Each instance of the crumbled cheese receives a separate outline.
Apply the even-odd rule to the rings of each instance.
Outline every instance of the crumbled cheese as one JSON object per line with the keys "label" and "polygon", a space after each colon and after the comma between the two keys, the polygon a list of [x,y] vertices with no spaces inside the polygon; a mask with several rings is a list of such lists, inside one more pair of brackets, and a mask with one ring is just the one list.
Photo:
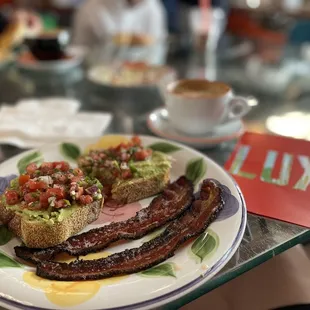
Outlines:
{"label": "crumbled cheese", "polygon": [[49,205],[52,207],[56,206],[55,205],[56,197],[52,196],[54,197],[49,197],[48,200]]}
{"label": "crumbled cheese", "polygon": [[122,162],[120,166],[121,169],[123,170],[127,170],[129,168],[127,163],[126,162]]}
{"label": "crumbled cheese", "polygon": [[48,185],[53,184],[53,179],[49,176],[40,176],[39,175],[38,180],[43,182],[47,184]]}

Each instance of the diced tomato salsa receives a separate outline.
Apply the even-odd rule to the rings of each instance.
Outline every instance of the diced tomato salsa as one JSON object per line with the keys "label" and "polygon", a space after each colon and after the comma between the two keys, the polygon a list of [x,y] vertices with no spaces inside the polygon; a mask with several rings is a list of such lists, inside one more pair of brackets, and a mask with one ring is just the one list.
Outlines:
{"label": "diced tomato salsa", "polygon": [[106,186],[113,184],[117,180],[127,180],[133,178],[135,170],[134,172],[133,162],[148,160],[152,154],[152,150],[142,146],[140,137],[134,136],[129,143],[121,143],[116,147],[100,150],[92,150],[85,156],[80,157],[78,161],[79,167],[86,173],[96,177]]}
{"label": "diced tomato salsa", "polygon": [[12,181],[10,188],[7,189],[4,195],[8,205],[12,205],[21,204],[22,208],[26,208],[32,210],[51,210],[55,209],[66,208],[70,206],[74,203],[78,205],[87,205],[96,200],[102,199],[102,184],[95,178],[91,178],[84,175],[83,171],[79,168],[71,169],[67,162],[45,162],[38,166],[34,163],[29,164],[26,168],[26,173],[22,175],[17,179]]}

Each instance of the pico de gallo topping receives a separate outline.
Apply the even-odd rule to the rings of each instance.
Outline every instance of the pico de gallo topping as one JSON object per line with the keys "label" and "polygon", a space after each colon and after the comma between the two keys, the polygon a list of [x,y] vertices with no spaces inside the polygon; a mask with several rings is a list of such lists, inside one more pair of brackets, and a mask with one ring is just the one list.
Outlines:
{"label": "pico de gallo topping", "polygon": [[105,185],[113,184],[117,180],[127,180],[134,177],[135,169],[134,163],[147,160],[152,156],[152,150],[142,146],[140,137],[135,136],[127,143],[122,143],[115,147],[106,149],[90,151],[88,155],[80,157],[78,161],[79,167],[87,174],[97,178]]}
{"label": "pico de gallo topping", "polygon": [[95,178],[91,178],[84,175],[83,171],[79,168],[72,169],[67,162],[62,161],[60,162],[45,162],[38,166],[34,163],[29,164],[26,169],[26,173],[11,181],[11,185],[6,191],[4,195],[7,205],[13,205],[20,204],[22,208],[33,210],[55,210],[69,207],[74,204],[77,205],[88,205],[94,201],[102,199],[102,184]]}

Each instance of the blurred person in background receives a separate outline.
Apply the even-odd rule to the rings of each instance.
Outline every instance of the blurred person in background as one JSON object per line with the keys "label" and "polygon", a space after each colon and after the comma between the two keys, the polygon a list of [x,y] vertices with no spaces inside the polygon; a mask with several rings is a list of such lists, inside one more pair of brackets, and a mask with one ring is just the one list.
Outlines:
{"label": "blurred person in background", "polygon": [[42,29],[42,23],[40,17],[34,11],[22,9],[19,6],[19,1],[0,1],[0,62],[6,58],[11,54],[12,50],[20,45],[23,41],[26,36],[37,35]]}
{"label": "blurred person in background", "polygon": [[57,21],[60,27],[64,27],[68,28],[72,25],[73,21],[73,17],[75,10],[84,2],[88,0],[49,0],[49,13],[53,12],[57,17]]}
{"label": "blurred person in background", "polygon": [[162,2],[165,8],[167,13],[168,25],[169,33],[173,33],[172,34],[180,32],[179,31],[179,22],[178,18],[179,4],[179,0],[162,0]]}
{"label": "blurred person in background", "polygon": [[[29,1],[23,0],[0,0],[0,33],[3,33],[10,25],[15,24],[17,29],[18,27],[21,34],[29,30],[29,31],[34,29],[37,31],[41,31],[42,25],[39,15],[35,13],[32,9],[28,7]],[[34,0],[30,3],[33,4]]]}
{"label": "blurred person in background", "polygon": [[[226,21],[229,11],[230,6],[229,4],[229,0],[212,0],[205,2],[198,0],[180,0],[180,14],[179,16],[181,32],[183,35],[183,47],[186,49],[190,48],[194,40],[194,45],[199,49],[204,49],[207,38],[209,34],[211,22],[217,29],[221,34],[226,26]],[[207,26],[207,22],[202,12],[202,6],[207,6],[205,5],[209,5],[208,10],[209,18],[211,17],[209,26]],[[219,19],[220,14],[221,16],[222,14],[221,21]]]}
{"label": "blurred person in background", "polygon": [[54,7],[59,8],[74,8],[83,3],[86,0],[50,0],[51,3]]}
{"label": "blurred person in background", "polygon": [[[229,7],[229,0],[211,0],[210,3],[212,8],[220,8],[227,12]],[[180,1],[190,6],[194,6],[198,7],[200,3],[200,0],[182,0]]]}
{"label": "blurred person in background", "polygon": [[154,41],[159,41],[165,39],[167,35],[167,28],[165,10],[160,0],[87,0],[79,7],[74,18],[73,31],[73,43],[79,45],[84,45],[89,47],[107,42],[111,36],[123,33],[130,34],[145,35],[150,37]]}

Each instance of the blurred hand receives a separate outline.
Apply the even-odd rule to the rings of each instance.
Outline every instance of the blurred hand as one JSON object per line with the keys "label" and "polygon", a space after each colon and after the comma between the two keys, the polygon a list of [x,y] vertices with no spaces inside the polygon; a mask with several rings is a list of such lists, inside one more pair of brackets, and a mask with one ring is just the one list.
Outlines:
{"label": "blurred hand", "polygon": [[24,26],[26,33],[29,32],[34,33],[39,33],[43,29],[43,25],[41,19],[38,14],[35,13],[35,12],[23,10],[17,10],[13,15],[13,20]]}

